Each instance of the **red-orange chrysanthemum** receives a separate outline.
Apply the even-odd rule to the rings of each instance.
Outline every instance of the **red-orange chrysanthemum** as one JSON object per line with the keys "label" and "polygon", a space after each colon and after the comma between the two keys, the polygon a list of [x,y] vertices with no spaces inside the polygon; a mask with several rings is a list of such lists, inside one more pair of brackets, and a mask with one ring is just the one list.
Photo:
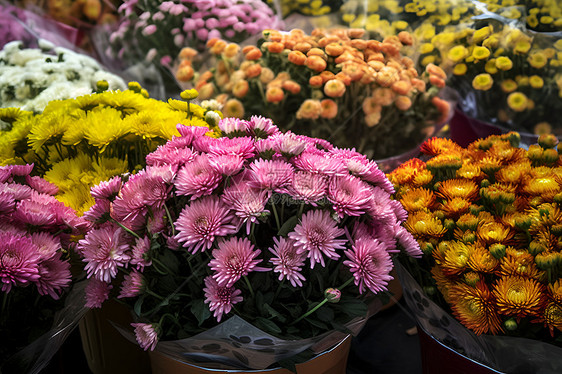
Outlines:
{"label": "red-orange chrysanthemum", "polygon": [[471,205],[470,201],[466,199],[460,197],[456,197],[449,200],[443,202],[440,207],[445,214],[448,218],[455,218],[467,212]]}
{"label": "red-orange chrysanthemum", "polygon": [[388,175],[388,179],[395,185],[403,185],[409,183],[415,176],[419,171],[425,170],[426,167],[424,162],[417,158],[414,158],[407,161],[402,164]]}
{"label": "red-orange chrysanthemum", "polygon": [[448,153],[455,152],[459,153],[463,151],[462,147],[450,139],[434,137],[427,140],[421,145],[420,150],[423,153],[430,156],[435,156],[444,153]]}
{"label": "red-orange chrysanthemum", "polygon": [[470,180],[455,178],[456,179],[451,179],[441,182],[438,188],[438,193],[446,199],[461,198],[468,200],[472,200],[478,196],[478,192],[479,188],[477,184]]}
{"label": "red-orange chrysanthemum", "polygon": [[539,316],[544,303],[544,286],[534,279],[517,276],[506,276],[497,280],[492,292],[496,299],[496,305],[500,313],[508,316],[512,316],[520,318],[528,316]]}
{"label": "red-orange chrysanthemum", "polygon": [[482,246],[476,245],[471,253],[468,263],[468,266],[473,270],[477,272],[484,273],[491,273],[495,270],[499,263],[499,261],[494,257],[492,255],[488,249]]}

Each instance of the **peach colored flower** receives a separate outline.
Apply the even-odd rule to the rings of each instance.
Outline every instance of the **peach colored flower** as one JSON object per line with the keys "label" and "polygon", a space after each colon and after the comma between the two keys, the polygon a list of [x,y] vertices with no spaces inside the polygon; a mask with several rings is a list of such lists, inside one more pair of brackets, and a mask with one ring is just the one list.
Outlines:
{"label": "peach colored flower", "polygon": [[288,53],[288,61],[296,65],[305,65],[305,64],[307,60],[307,56],[303,53],[299,51],[294,51],[294,50]]}
{"label": "peach colored flower", "polygon": [[335,118],[338,112],[338,107],[336,103],[333,100],[329,99],[325,99],[320,102],[322,110],[320,114],[321,118],[331,119]]}
{"label": "peach colored flower", "polygon": [[311,99],[306,99],[301,105],[298,110],[296,114],[296,119],[318,119],[322,111],[322,107],[320,101]]}
{"label": "peach colored flower", "polygon": [[243,79],[242,80],[238,80],[234,85],[232,89],[232,94],[238,98],[242,98],[246,96],[249,90],[249,86],[248,81],[247,81]]}
{"label": "peach colored flower", "polygon": [[269,102],[274,103],[278,103],[282,101],[284,97],[284,93],[282,89],[279,87],[269,87],[266,91],[266,100]]}
{"label": "peach colored flower", "polygon": [[412,103],[409,97],[401,95],[397,96],[394,102],[395,106],[399,109],[403,111],[405,111],[409,109],[411,107]]}
{"label": "peach colored flower", "polygon": [[409,81],[400,80],[392,85],[391,89],[395,92],[400,95],[406,95],[411,92],[412,87]]}
{"label": "peach colored flower", "polygon": [[327,65],[325,60],[321,57],[316,55],[312,55],[307,58],[306,62],[306,66],[312,70],[317,71],[315,72],[320,72],[325,70]]}
{"label": "peach colored flower", "polygon": [[345,85],[341,80],[337,79],[334,79],[327,81],[324,86],[324,93],[329,97],[335,98],[336,97],[340,97],[344,95],[346,91],[346,87]]}

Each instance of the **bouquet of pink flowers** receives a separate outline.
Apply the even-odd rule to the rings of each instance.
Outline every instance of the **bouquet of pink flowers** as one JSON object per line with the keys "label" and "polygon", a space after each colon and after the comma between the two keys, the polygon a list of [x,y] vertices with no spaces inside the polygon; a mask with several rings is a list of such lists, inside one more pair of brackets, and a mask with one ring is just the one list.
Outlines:
{"label": "bouquet of pink flowers", "polygon": [[[365,317],[373,294],[384,294],[391,276],[393,254],[403,251],[412,256],[421,255],[418,244],[401,225],[407,216],[400,203],[391,200],[392,186],[375,162],[352,150],[336,148],[324,140],[280,132],[270,119],[254,115],[250,120],[223,118],[218,125],[226,136],[215,139],[204,135],[208,128],[177,126],[181,134],[147,156],[147,167],[125,181],[116,177],[91,189],[97,203],[83,216],[95,225],[78,246],[90,279],[86,292],[88,307],[98,307],[110,297],[114,296],[130,305],[137,320],[134,324],[137,342],[146,350],[165,347],[166,340],[185,339],[179,360],[213,353],[232,366],[263,368],[299,352],[277,352],[264,362],[256,363],[234,350],[254,343],[259,355],[266,344],[278,350],[286,340],[315,339],[335,330],[350,332],[346,324],[355,319]],[[227,327],[221,335],[215,330],[232,321],[245,326],[239,334]],[[248,338],[248,330],[258,328],[261,339]],[[206,348],[224,345],[229,342],[226,348],[210,352]],[[212,343],[203,347],[201,333]],[[211,330],[215,340],[208,338]]]}
{"label": "bouquet of pink flowers", "polygon": [[[6,372],[28,372],[37,362],[30,362],[29,357],[24,356],[26,367],[21,367],[19,354],[10,359],[14,354],[30,344],[51,328],[56,312],[62,308],[72,282],[70,255],[69,249],[74,245],[73,236],[83,231],[87,226],[87,222],[76,216],[74,211],[55,199],[54,195],[57,191],[57,187],[39,177],[29,176],[34,165],[11,165],[0,167],[0,294],[2,299],[0,313],[0,333],[2,340],[0,347],[0,370]],[[66,322],[57,326],[60,332],[68,333],[72,330],[65,327],[67,322],[75,325],[79,320],[67,315]],[[50,351],[53,355],[58,348],[50,349],[45,346],[40,351]],[[47,363],[50,356],[42,363]]]}

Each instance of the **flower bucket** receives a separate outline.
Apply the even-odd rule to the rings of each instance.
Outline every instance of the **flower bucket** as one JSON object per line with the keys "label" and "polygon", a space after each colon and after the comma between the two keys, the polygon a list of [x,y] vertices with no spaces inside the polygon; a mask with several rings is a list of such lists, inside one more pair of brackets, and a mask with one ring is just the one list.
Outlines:
{"label": "flower bucket", "polygon": [[90,310],[80,322],[79,327],[83,348],[90,370],[95,374],[128,374],[149,374],[150,370],[148,354],[137,345],[126,340],[111,323],[112,322],[126,325],[133,321],[127,309],[122,305],[112,301],[105,304],[102,309]]}
{"label": "flower bucket", "polygon": [[[257,373],[278,374],[292,374],[288,369],[281,368],[258,370],[237,370],[214,364],[214,368],[200,366],[196,364],[187,363],[177,360],[157,351],[154,351],[150,353],[150,364],[153,374],[195,374],[218,373],[255,374]],[[318,355],[309,361],[296,365],[297,370],[297,374],[345,374],[347,365],[347,361],[351,344],[351,336],[348,335],[334,347]]]}

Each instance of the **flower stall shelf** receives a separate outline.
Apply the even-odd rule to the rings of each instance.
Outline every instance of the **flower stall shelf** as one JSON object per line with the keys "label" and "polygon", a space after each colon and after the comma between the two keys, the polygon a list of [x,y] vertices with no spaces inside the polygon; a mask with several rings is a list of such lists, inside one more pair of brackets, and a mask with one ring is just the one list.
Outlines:
{"label": "flower stall shelf", "polygon": [[[212,369],[219,365],[225,370],[245,370],[296,369],[296,365],[334,352],[347,351],[349,336],[358,332],[368,317],[376,312],[391,278],[392,256],[400,252],[414,256],[421,255],[417,241],[400,225],[406,218],[400,203],[389,198],[394,189],[375,162],[352,150],[337,148],[325,140],[281,132],[267,117],[253,116],[248,120],[227,117],[219,121],[222,137],[205,136],[207,128],[178,125],[180,134],[146,157],[146,167],[126,178],[115,177],[92,188],[95,203],[84,215],[94,225],[78,246],[89,280],[86,292],[89,306],[100,306],[107,299],[119,300],[129,306],[135,320],[127,329],[144,350],[152,351],[152,365],[155,371],[169,364]],[[329,360],[342,369],[346,353],[341,358]],[[190,97],[189,89],[181,96]]]}
{"label": "flower stall shelf", "polygon": [[423,347],[425,358],[432,360],[423,364],[430,372],[446,372],[445,360],[437,361],[430,358],[433,354],[445,354],[482,372],[514,373],[518,372],[557,373],[562,370],[562,323],[560,227],[562,217],[560,206],[562,196],[560,146],[555,135],[540,135],[537,144],[531,144],[527,149],[519,147],[521,136],[517,133],[511,132],[503,135],[494,135],[473,142],[465,148],[448,139],[432,138],[422,145],[423,159],[409,160],[391,173],[389,177],[397,191],[395,196],[409,213],[405,226],[419,243],[424,255],[419,261],[403,260],[400,275],[406,299],[422,331],[421,340],[431,343]]}
{"label": "flower stall shelf", "polygon": [[5,373],[39,373],[49,362],[86,311],[83,304],[84,290],[83,284],[77,283],[79,274],[73,274],[72,248],[76,245],[77,237],[82,234],[88,226],[85,220],[77,216],[74,211],[55,199],[57,188],[40,177],[30,176],[34,165],[8,165],[0,167],[0,309],[0,331],[2,338],[0,345],[0,372]]}
{"label": "flower stall shelf", "polygon": [[266,115],[282,130],[328,140],[338,147],[355,149],[373,159],[377,160],[402,154],[415,148],[439,129],[448,118],[450,104],[439,96],[445,84],[446,74],[441,68],[430,64],[421,74],[416,70],[414,61],[401,52],[414,42],[412,36],[406,32],[390,36],[382,41],[366,38],[364,29],[315,29],[309,34],[295,28],[288,32],[266,29],[258,41],[244,46],[214,38],[207,42],[207,54],[199,54],[191,48],[184,48],[179,54],[175,72],[178,82],[198,89],[202,99],[215,99],[223,104],[222,111],[228,116],[248,119],[253,115]]}

